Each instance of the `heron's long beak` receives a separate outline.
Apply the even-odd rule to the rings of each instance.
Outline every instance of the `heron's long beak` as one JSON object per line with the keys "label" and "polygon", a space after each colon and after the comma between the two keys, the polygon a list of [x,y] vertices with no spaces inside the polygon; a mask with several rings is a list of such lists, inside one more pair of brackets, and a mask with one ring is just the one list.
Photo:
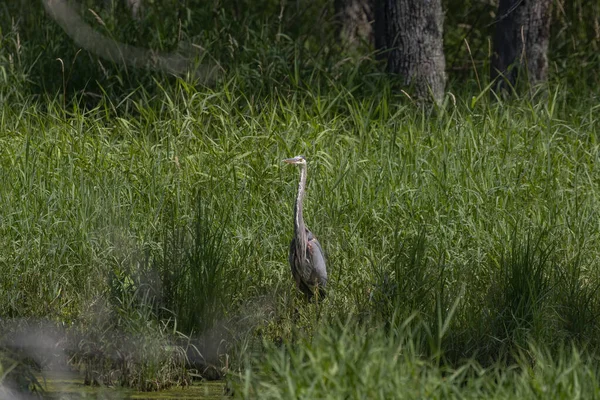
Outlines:
{"label": "heron's long beak", "polygon": [[296,158],[290,158],[282,160],[284,163],[292,164],[295,164],[297,162]]}

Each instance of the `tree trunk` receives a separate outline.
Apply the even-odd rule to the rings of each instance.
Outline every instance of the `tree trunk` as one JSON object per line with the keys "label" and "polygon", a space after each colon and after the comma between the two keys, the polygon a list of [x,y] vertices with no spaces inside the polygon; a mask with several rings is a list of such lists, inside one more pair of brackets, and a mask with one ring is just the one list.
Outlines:
{"label": "tree trunk", "polygon": [[335,13],[339,28],[338,33],[344,47],[350,49],[356,49],[362,44],[366,44],[370,46],[374,45],[374,36],[372,24],[373,18],[374,0],[334,0]]}
{"label": "tree trunk", "polygon": [[441,0],[377,0],[375,12],[375,35],[376,47],[387,60],[387,67],[389,72],[401,75],[405,84],[413,86],[416,97],[421,100],[433,98],[438,105],[443,100],[446,80],[445,67],[445,58],[443,50],[443,16]]}
{"label": "tree trunk", "polygon": [[550,32],[551,4],[552,0],[500,0],[498,10],[498,20],[494,36],[490,75],[492,79],[498,78],[495,86],[497,90],[509,86],[514,87],[521,71],[526,71],[528,82],[533,86],[546,81],[548,66],[547,53],[548,49]]}

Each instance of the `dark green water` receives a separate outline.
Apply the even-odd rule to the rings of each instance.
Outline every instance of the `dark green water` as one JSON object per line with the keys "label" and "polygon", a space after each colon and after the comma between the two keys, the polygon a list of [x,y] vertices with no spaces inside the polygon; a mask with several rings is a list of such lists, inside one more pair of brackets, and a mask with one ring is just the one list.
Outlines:
{"label": "dark green water", "polygon": [[[186,399],[209,400],[225,398],[224,393],[225,382],[209,382],[195,383],[192,385],[184,388],[180,387],[174,387],[163,391],[153,392],[139,392],[132,390],[119,388],[101,387],[92,387],[83,384],[83,380],[71,375],[56,375],[46,376],[45,385],[47,397],[53,399],[113,399],[117,400],[134,399]],[[39,381],[44,384],[43,380]]]}

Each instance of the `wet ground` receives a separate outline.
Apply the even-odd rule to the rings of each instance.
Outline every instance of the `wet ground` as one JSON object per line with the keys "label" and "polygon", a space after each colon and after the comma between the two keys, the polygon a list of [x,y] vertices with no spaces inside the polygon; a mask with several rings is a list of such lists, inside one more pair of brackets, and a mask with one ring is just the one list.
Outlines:
{"label": "wet ground", "polygon": [[43,398],[56,399],[102,399],[119,400],[132,399],[163,400],[167,399],[210,400],[227,398],[224,394],[225,383],[221,381],[213,382],[196,382],[192,385],[187,387],[174,387],[166,390],[155,392],[140,392],[128,389],[108,387],[94,387],[83,384],[83,379],[76,376],[64,374],[55,374],[46,377],[45,384],[43,380],[39,381],[45,386],[46,392]]}

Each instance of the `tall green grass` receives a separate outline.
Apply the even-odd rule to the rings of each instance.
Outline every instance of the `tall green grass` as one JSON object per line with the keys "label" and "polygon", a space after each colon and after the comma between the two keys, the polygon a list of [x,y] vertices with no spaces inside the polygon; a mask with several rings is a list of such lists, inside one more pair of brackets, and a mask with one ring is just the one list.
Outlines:
{"label": "tall green grass", "polygon": [[42,112],[35,102],[21,107],[6,105],[2,111],[2,242],[3,315],[51,318],[77,324],[101,297],[150,296],[153,318],[175,318],[182,333],[201,332],[218,322],[239,318],[236,309],[267,294],[276,312],[285,320],[291,311],[280,300],[293,291],[285,254],[292,232],[292,205],[298,176],[282,168],[279,160],[294,153],[309,156],[309,184],[306,205],[307,223],[320,239],[327,254],[332,295],[321,311],[327,316],[355,314],[387,324],[395,312],[407,317],[416,312],[429,325],[438,352],[451,355],[453,360],[475,356],[486,362],[533,339],[555,344],[571,338],[594,347],[597,328],[596,251],[598,238],[596,165],[597,129],[589,110],[560,108],[560,93],[540,104],[457,106],[432,117],[399,102],[385,90],[376,97],[361,97],[332,83],[331,94],[317,96],[306,89],[249,100],[233,85],[220,91],[197,91],[181,81],[175,93],[165,92],[159,108],[136,103],[136,116],[113,116],[120,111],[108,103],[88,111],[76,109],[66,115],[56,102]]}
{"label": "tall green grass", "polygon": [[[590,90],[552,83],[541,98],[490,103],[487,93],[454,84],[446,107],[427,111],[400,93],[393,79],[380,74],[374,61],[336,58],[335,45],[325,46],[300,23],[314,14],[287,9],[277,23],[221,12],[204,34],[215,43],[229,42],[221,60],[230,67],[212,89],[181,79],[102,65],[92,58],[79,59],[57,39],[41,51],[39,36],[61,35],[48,23],[39,32],[30,28],[44,16],[25,16],[2,26],[0,133],[0,309],[1,318],[49,319],[65,329],[75,346],[65,349],[91,382],[131,385],[147,390],[189,382],[191,369],[206,377],[209,370],[235,377],[235,393],[249,397],[388,397],[406,387],[406,397],[534,397],[551,388],[567,395],[595,393],[600,309],[597,265],[599,257],[598,107]],[[286,253],[293,232],[292,211],[298,172],[282,167],[281,159],[303,153],[309,161],[305,219],[325,249],[329,274],[329,296],[319,307],[303,303],[294,290]],[[108,71],[88,87],[71,70],[88,70],[95,77],[103,67]],[[163,50],[175,45],[173,36],[161,42],[159,33],[152,43]],[[66,73],[45,64],[59,56],[65,59]]]}
{"label": "tall green grass", "polygon": [[409,399],[434,398],[502,399],[571,398],[595,398],[599,389],[597,361],[581,354],[576,348],[562,347],[553,353],[532,345],[517,354],[514,363],[509,366],[498,364],[484,367],[472,360],[467,360],[459,366],[441,366],[433,360],[422,356],[413,346],[419,334],[404,323],[392,332],[336,323],[322,325],[314,339],[301,345],[267,346],[267,351],[259,366],[246,370],[234,386],[235,394],[242,398],[258,398],[273,399],[296,398],[302,399],[321,398],[327,399],[342,398],[359,399],[363,398],[382,399],[394,398]]}
{"label": "tall green grass", "polygon": [[134,303],[151,303],[150,319],[171,319],[184,334],[204,332],[217,322],[242,319],[237,311],[266,295],[281,322],[292,317],[286,298],[293,290],[285,255],[292,232],[292,205],[298,176],[282,168],[279,160],[294,153],[309,156],[309,184],[306,205],[307,223],[320,239],[327,254],[332,294],[321,311],[323,316],[358,315],[364,320],[387,324],[395,313],[407,317],[416,312],[430,330],[427,351],[454,362],[472,356],[487,364],[534,340],[560,345],[565,339],[596,347],[597,318],[596,251],[598,247],[596,161],[597,129],[589,110],[560,108],[560,93],[540,104],[457,106],[433,116],[400,103],[386,90],[376,97],[362,97],[332,83],[329,94],[318,96],[307,89],[250,99],[233,85],[220,91],[197,91],[181,81],[174,94],[166,90],[158,108],[135,102],[136,116],[115,116],[119,109],[108,103],[88,111],[76,109],[66,114],[58,103],[48,103],[44,112],[35,103],[3,107],[2,130],[2,265],[3,316],[49,317],[75,325],[91,311],[99,298],[130,296]]}

